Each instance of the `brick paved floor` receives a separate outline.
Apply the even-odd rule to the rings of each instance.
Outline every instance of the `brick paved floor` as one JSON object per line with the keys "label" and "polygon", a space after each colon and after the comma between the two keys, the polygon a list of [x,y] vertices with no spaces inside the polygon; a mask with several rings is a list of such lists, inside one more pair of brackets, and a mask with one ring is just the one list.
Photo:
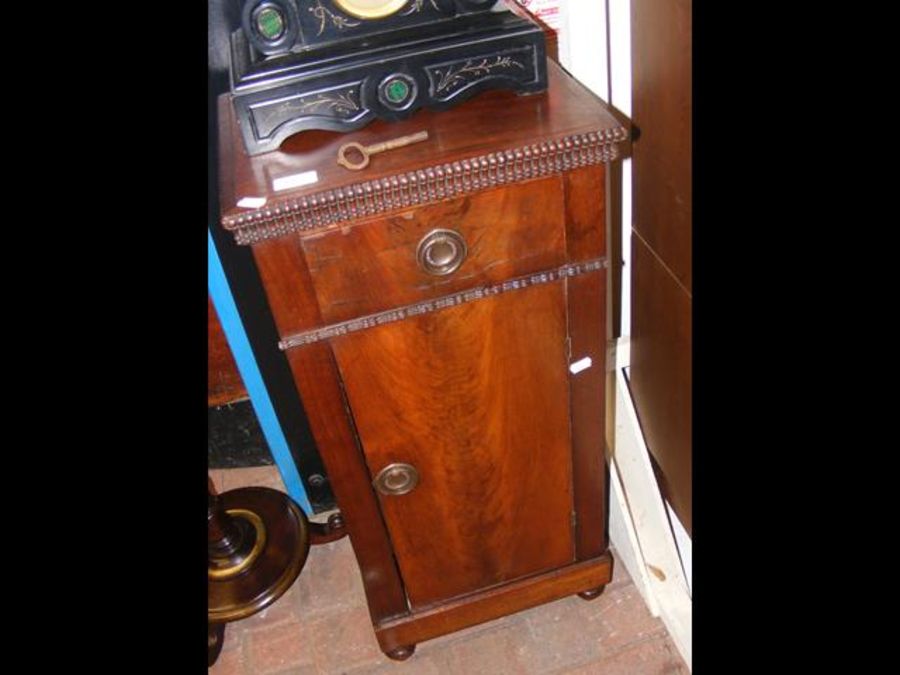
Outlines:
{"label": "brick paved floor", "polygon": [[[600,597],[588,602],[573,596],[417,645],[416,653],[406,662],[392,662],[380,652],[370,623],[360,576],[349,541],[345,539],[312,548],[300,577],[286,594],[267,609],[243,621],[228,624],[223,649],[218,661],[209,671],[210,675],[317,675],[379,673],[406,675],[474,675],[539,674],[656,675],[689,673],[661,621],[651,616],[623,565],[614,565],[614,578]],[[275,467],[209,471],[219,492],[248,485],[263,485],[285,491]]]}

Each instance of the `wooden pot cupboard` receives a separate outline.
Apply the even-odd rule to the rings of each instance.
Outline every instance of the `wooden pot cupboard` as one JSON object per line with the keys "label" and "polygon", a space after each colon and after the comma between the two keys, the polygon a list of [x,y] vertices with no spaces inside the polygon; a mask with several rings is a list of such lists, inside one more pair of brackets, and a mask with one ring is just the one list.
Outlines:
{"label": "wooden pot cupboard", "polygon": [[[221,224],[252,250],[282,342],[358,561],[376,636],[383,651],[395,660],[410,656],[419,642],[572,594],[595,598],[612,576],[606,529],[605,403],[607,323],[606,170],[627,144],[628,131],[594,95],[550,61],[548,92],[525,97],[500,90],[483,94],[448,112],[421,111],[398,123],[375,122],[349,135],[314,130],[288,138],[277,152],[247,157],[227,94],[219,99]],[[338,148],[349,140],[368,145],[425,130],[428,140],[374,155],[366,169],[354,172],[336,164]]]}

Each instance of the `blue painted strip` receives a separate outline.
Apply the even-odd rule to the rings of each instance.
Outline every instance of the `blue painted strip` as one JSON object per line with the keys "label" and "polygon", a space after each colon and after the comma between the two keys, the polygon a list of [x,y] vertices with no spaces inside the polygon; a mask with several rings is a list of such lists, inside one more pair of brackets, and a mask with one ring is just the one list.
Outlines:
{"label": "blue painted strip", "polygon": [[208,289],[220,322],[264,435],[280,472],[288,493],[308,515],[312,515],[312,509],[284,435],[271,402],[242,323],[211,234],[208,229]]}

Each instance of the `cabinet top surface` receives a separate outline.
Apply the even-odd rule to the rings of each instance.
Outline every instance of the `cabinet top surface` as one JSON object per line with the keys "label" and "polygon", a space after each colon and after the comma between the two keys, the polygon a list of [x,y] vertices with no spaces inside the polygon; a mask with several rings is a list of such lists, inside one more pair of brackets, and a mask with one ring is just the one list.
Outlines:
{"label": "cabinet top surface", "polygon": [[[228,93],[218,99],[220,204],[224,228],[235,231],[238,243],[248,243],[298,230],[308,230],[415,204],[429,202],[515,180],[522,180],[615,158],[618,146],[629,136],[626,127],[610,113],[606,105],[554,62],[548,61],[548,91],[524,97],[505,90],[485,92],[448,111],[419,110],[406,120],[388,123],[379,119],[352,133],[305,131],[286,139],[279,150],[252,157],[246,155]],[[352,141],[368,145],[427,130],[428,140],[374,155],[366,168],[357,172],[337,165],[338,148]],[[284,182],[298,186],[279,190]]]}

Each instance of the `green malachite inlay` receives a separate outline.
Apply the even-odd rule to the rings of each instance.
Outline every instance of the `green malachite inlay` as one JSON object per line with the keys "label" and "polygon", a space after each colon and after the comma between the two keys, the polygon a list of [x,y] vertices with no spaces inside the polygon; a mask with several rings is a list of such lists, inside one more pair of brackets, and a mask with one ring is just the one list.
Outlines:
{"label": "green malachite inlay", "polygon": [[405,100],[409,93],[409,85],[405,82],[399,79],[395,79],[388,82],[385,89],[386,97],[393,103],[399,103]]}
{"label": "green malachite inlay", "polygon": [[284,30],[284,19],[281,13],[277,9],[271,8],[265,8],[259,12],[256,22],[261,35],[268,40],[272,40],[280,37]]}

